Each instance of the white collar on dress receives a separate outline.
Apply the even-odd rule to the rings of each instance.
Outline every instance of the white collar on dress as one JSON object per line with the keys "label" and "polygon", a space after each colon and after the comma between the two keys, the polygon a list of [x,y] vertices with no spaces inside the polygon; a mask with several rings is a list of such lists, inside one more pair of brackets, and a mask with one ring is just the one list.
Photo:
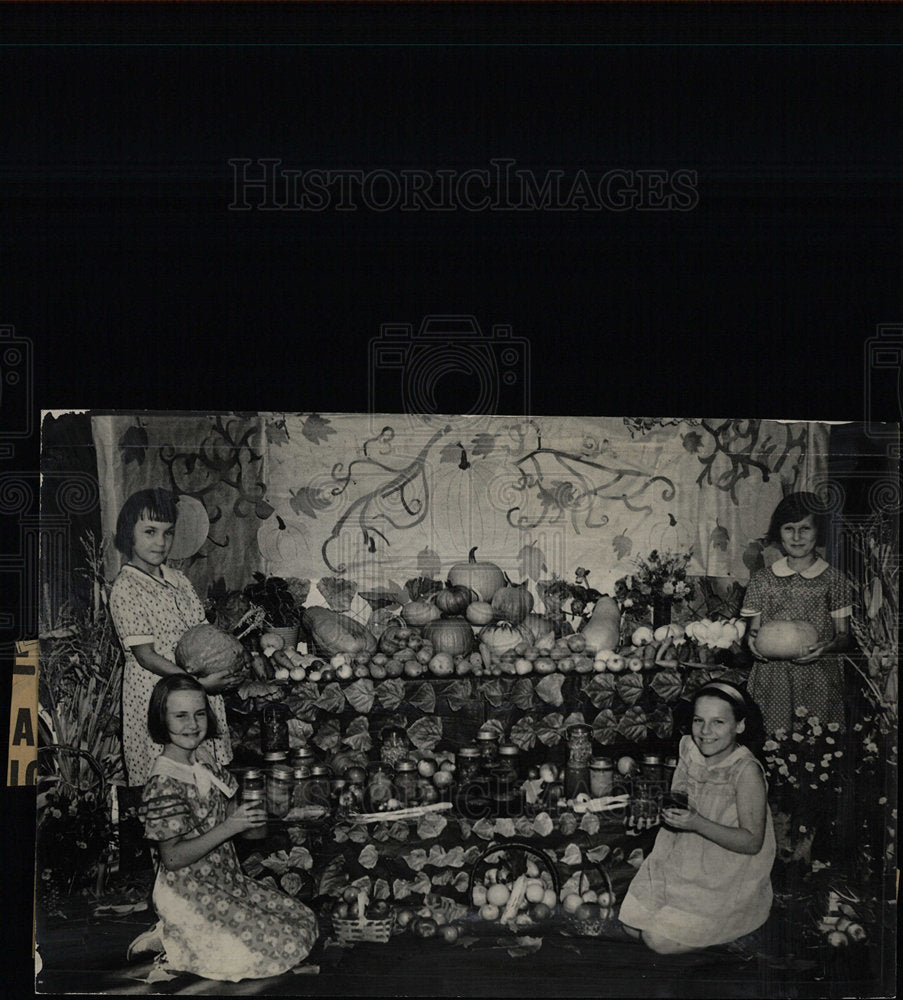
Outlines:
{"label": "white collar on dress", "polygon": [[829,567],[828,562],[818,556],[814,563],[806,569],[801,571],[797,571],[791,568],[788,563],[788,557],[784,556],[771,565],[771,569],[774,574],[779,577],[785,577],[798,575],[805,579],[811,579],[817,577]]}
{"label": "white collar on dress", "polygon": [[159,585],[163,585],[176,586],[176,579],[174,575],[174,571],[164,563],[161,566],[162,579],[154,576],[139,568],[130,563],[124,563],[122,569],[132,571],[137,574],[143,579],[150,580]]}
{"label": "white collar on dress", "polygon": [[207,796],[211,786],[215,786],[227,797],[231,798],[234,790],[217,778],[202,762],[197,761],[192,765],[184,764],[173,760],[161,754],[157,758],[151,770],[151,775],[156,774],[162,776],[169,777],[187,784],[195,784],[202,798]]}

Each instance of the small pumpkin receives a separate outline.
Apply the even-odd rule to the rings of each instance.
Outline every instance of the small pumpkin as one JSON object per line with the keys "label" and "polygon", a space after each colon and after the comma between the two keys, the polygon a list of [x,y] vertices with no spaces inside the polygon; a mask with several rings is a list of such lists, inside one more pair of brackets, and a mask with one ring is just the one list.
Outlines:
{"label": "small pumpkin", "polygon": [[437,619],[426,624],[423,629],[423,638],[432,644],[434,651],[457,655],[467,655],[473,650],[475,641],[473,630],[465,618],[458,617]]}
{"label": "small pumpkin", "polygon": [[534,598],[532,594],[527,588],[526,581],[518,585],[506,580],[504,585],[497,590],[491,599],[491,606],[499,619],[516,623],[522,622],[532,610],[534,605]]}
{"label": "small pumpkin", "polygon": [[474,593],[468,586],[448,584],[443,590],[436,593],[433,597],[433,602],[443,615],[449,617],[461,616],[475,599]]}
{"label": "small pumpkin", "polygon": [[467,608],[464,613],[465,617],[471,624],[481,626],[493,622],[495,618],[495,614],[490,603],[483,601],[473,601]]}
{"label": "small pumpkin", "polygon": [[408,640],[413,633],[401,618],[395,618],[387,627],[379,638],[378,643],[379,651],[391,656],[408,645]]}
{"label": "small pumpkin", "polygon": [[461,562],[453,565],[448,574],[448,584],[455,586],[460,585],[473,590],[478,600],[491,601],[493,595],[505,582],[505,577],[501,569],[493,563],[487,562],[477,562],[475,554],[478,547],[474,547],[470,551],[467,562]]}
{"label": "small pumpkin", "polygon": [[422,626],[440,617],[441,613],[437,606],[430,601],[416,600],[403,605],[401,612],[401,616],[407,625],[417,627]]}
{"label": "small pumpkin", "polygon": [[514,649],[522,640],[532,644],[533,639],[532,634],[527,626],[521,623],[514,623],[506,621],[500,621],[493,624],[486,625],[479,633],[480,642],[486,646],[490,652],[499,655]]}

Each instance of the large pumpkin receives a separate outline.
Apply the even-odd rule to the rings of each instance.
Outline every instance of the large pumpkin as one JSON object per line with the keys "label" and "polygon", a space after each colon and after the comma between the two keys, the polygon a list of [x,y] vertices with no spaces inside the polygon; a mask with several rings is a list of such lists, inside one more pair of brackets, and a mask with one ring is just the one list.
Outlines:
{"label": "large pumpkin", "polygon": [[804,621],[773,620],[762,625],[754,641],[756,648],[761,655],[769,659],[782,660],[795,659],[806,655],[810,646],[816,645],[818,641],[817,631],[811,623]]}
{"label": "large pumpkin", "polygon": [[423,638],[431,643],[435,651],[454,655],[470,653],[474,647],[474,633],[469,623],[463,618],[454,617],[435,620],[425,625],[422,631]]}
{"label": "large pumpkin", "polygon": [[321,607],[309,607],[304,609],[301,619],[301,625],[306,637],[319,655],[333,655],[340,652],[351,653],[362,651],[372,652],[376,649],[377,641],[375,637],[367,628],[357,621],[343,614]]}
{"label": "large pumpkin", "polygon": [[483,601],[491,601],[496,591],[505,584],[505,578],[501,569],[495,563],[476,561],[477,546],[470,550],[468,562],[461,562],[453,565],[448,574],[448,582],[450,586],[461,586],[469,588],[477,595],[477,599]]}
{"label": "large pumpkin", "polygon": [[[235,637],[206,622],[191,627],[181,636],[175,650],[175,657],[177,664],[195,676],[210,676],[222,673],[241,674],[246,670],[249,660],[246,650]],[[202,665],[202,653],[211,661]]]}
{"label": "large pumpkin", "polygon": [[428,601],[418,600],[406,603],[401,610],[401,617],[408,626],[420,627],[440,617],[441,613],[436,605]]}

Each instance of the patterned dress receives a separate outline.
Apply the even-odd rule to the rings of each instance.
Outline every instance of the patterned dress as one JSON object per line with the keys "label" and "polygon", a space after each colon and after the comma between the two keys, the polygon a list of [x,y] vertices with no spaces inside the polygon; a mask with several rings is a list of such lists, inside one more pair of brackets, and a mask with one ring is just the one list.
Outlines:
{"label": "patterned dress", "polygon": [[[191,583],[182,573],[167,566],[162,566],[163,578],[159,579],[127,563],[122,568],[113,585],[110,596],[110,608],[116,630],[125,652],[122,698],[123,748],[129,786],[144,786],[152,766],[163,748],[152,740],[148,732],[147,715],[151,692],[160,678],[140,665],[132,652],[132,646],[152,643],[157,654],[174,662],[176,644],[187,629],[206,620],[203,608]],[[215,740],[205,740],[198,752],[199,757],[226,765],[232,758],[223,698],[218,695],[207,695],[223,736]]]}
{"label": "patterned dress", "polygon": [[[851,615],[851,596],[849,584],[843,575],[820,558],[808,569],[798,573],[790,568],[785,557],[752,576],[745,598],[742,614],[748,616],[761,615],[761,624],[775,620],[805,620],[816,628],[819,642],[829,641],[835,634],[835,621]],[[761,709],[767,734],[772,737],[778,729],[790,732],[794,709],[804,705],[824,723],[835,722],[844,726],[843,667],[840,655],[826,655],[809,664],[798,664],[791,661],[756,661],[750,673],[749,693]]]}
{"label": "patterned dress", "polygon": [[[280,975],[299,964],[308,955],[317,938],[317,918],[302,902],[254,881],[242,873],[232,841],[226,841],[202,858],[174,872],[159,865],[153,895],[168,969],[229,982]],[[198,836],[221,824],[227,817],[226,801],[235,793],[236,781],[223,767],[196,762],[193,767],[158,757],[144,790],[142,810],[146,836],[153,841],[163,841],[179,835]]]}
{"label": "patterned dress", "polygon": [[[768,918],[773,897],[770,876],[775,856],[775,840],[771,813],[766,805],[766,829],[762,847],[756,855],[741,854],[722,847],[692,831],[674,831],[663,827],[658,833],[652,852],[643,862],[630,885],[620,910],[620,921],[639,930],[651,930],[690,947],[701,948],[733,941],[759,928]],[[672,790],[684,790],[701,816],[728,827],[739,827],[736,797],[738,778],[746,766],[762,767],[747,747],[739,746],[723,761],[711,766],[702,755],[689,735],[681,738],[679,763],[672,781]]]}

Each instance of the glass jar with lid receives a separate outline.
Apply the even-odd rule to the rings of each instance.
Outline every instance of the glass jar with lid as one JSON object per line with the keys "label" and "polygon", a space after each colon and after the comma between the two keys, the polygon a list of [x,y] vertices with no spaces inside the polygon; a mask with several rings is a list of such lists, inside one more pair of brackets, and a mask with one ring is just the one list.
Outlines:
{"label": "glass jar with lid", "polygon": [[331,806],[332,771],[327,765],[315,765],[311,768],[310,785],[310,804],[322,806],[329,810]]}
{"label": "glass jar with lid", "polygon": [[293,790],[292,804],[293,808],[304,807],[311,805],[310,785],[311,773],[311,767],[303,764],[297,765],[293,768],[294,789]]}
{"label": "glass jar with lid", "polygon": [[667,757],[664,762],[663,766],[664,774],[664,782],[666,790],[670,790],[678,762],[676,757]]}
{"label": "glass jar with lid", "polygon": [[407,757],[411,749],[411,745],[406,730],[401,727],[394,726],[383,730],[380,758],[383,763],[395,768],[399,761]]}
{"label": "glass jar with lid", "polygon": [[268,813],[275,818],[283,818],[291,808],[294,783],[293,769],[284,765],[276,765],[268,771],[266,778],[266,801]]}
{"label": "glass jar with lid", "polygon": [[296,767],[304,765],[309,766],[313,766],[316,762],[316,755],[313,749],[309,745],[305,744],[292,749],[290,758],[292,766]]}
{"label": "glass jar with lid", "polygon": [[595,798],[612,795],[614,770],[612,759],[606,758],[592,758],[589,767],[589,783],[591,796]]}
{"label": "glass jar with lid", "polygon": [[366,796],[368,810],[375,813],[396,795],[393,782],[393,770],[387,764],[380,764],[373,767],[369,774]]}
{"label": "glass jar with lid", "polygon": [[415,761],[407,757],[398,761],[395,771],[395,782],[396,796],[401,802],[403,806],[408,807],[418,804],[419,799],[418,774],[417,765]]}
{"label": "glass jar with lid", "polygon": [[480,751],[481,759],[484,769],[488,771],[492,769],[498,761],[499,751],[499,733],[493,728],[485,728],[478,731],[475,742]]}
{"label": "glass jar with lid", "polygon": [[[242,792],[242,796],[241,800],[243,804],[254,804],[266,808],[266,794],[264,790],[254,788],[250,789],[244,788]],[[249,840],[258,840],[265,839],[268,834],[267,824],[247,829],[242,832],[242,838]]]}
{"label": "glass jar with lid", "polygon": [[241,783],[243,792],[248,791],[263,791],[265,788],[264,775],[262,770],[258,768],[247,768],[242,775]]}
{"label": "glass jar with lid", "polygon": [[566,736],[568,747],[568,755],[567,762],[568,766],[581,767],[587,767],[592,757],[592,744],[591,740],[592,728],[586,724],[579,723],[567,727]]}
{"label": "glass jar with lid", "polygon": [[648,782],[662,786],[664,781],[664,769],[661,755],[649,753],[641,756],[641,773],[643,778]]}
{"label": "glass jar with lid", "polygon": [[456,770],[455,775],[456,781],[459,785],[468,783],[479,777],[481,770],[481,749],[473,744],[460,747],[456,754]]}
{"label": "glass jar with lid", "polygon": [[288,712],[284,705],[270,705],[263,706],[260,712],[261,750],[264,755],[273,751],[283,751],[287,753],[289,749]]}
{"label": "glass jar with lid", "polygon": [[498,775],[504,774],[512,781],[517,781],[519,777],[519,771],[520,751],[518,746],[512,743],[505,743],[500,745],[498,762],[495,767],[494,772]]}

